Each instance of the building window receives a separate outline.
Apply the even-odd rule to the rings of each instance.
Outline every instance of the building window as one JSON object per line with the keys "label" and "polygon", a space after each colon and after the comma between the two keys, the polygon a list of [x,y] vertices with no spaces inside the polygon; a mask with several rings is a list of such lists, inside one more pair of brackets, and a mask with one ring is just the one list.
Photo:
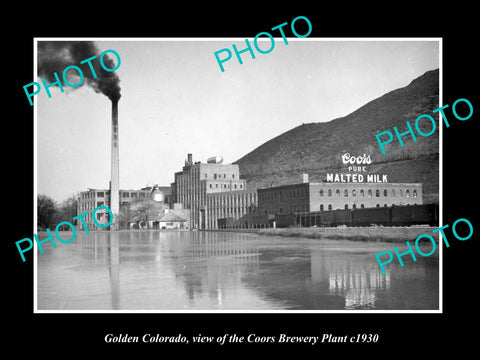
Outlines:
{"label": "building window", "polygon": [[324,192],[322,188],[319,192],[320,197],[323,197],[324,196]]}
{"label": "building window", "polygon": [[328,210],[332,210],[332,206],[330,203],[328,206]]}
{"label": "building window", "polygon": [[392,197],[395,197],[395,191],[396,190],[392,189],[391,194]]}
{"label": "building window", "polygon": [[352,191],[352,197],[356,197],[356,191],[354,188]]}
{"label": "building window", "polygon": [[97,207],[104,205],[104,202],[102,201],[98,201],[97,203]]}
{"label": "building window", "polygon": [[330,188],[328,191],[328,197],[331,197],[332,195],[332,191]]}
{"label": "building window", "polygon": [[400,197],[403,197],[403,190],[400,189],[399,191],[400,195]]}
{"label": "building window", "polygon": [[347,209],[348,209],[348,203],[347,205],[346,203],[344,208]]}
{"label": "building window", "polygon": [[356,204],[353,204],[352,208],[355,209],[356,209]]}
{"label": "building window", "polygon": [[224,174],[224,178],[226,178],[226,174]]}
{"label": "building window", "polygon": [[227,186],[228,185],[224,184],[224,188],[227,188]]}
{"label": "building window", "polygon": [[417,197],[417,190],[413,190],[413,197]]}
{"label": "building window", "polygon": [[406,193],[406,197],[410,197],[410,192],[407,188]]}
{"label": "building window", "polygon": [[212,188],[212,184],[209,184],[209,187]]}
{"label": "building window", "polygon": [[217,179],[217,174],[216,173],[212,174],[214,175],[214,179]]}
{"label": "building window", "polygon": [[346,188],[344,191],[344,197],[348,197],[348,191]]}
{"label": "building window", "polygon": [[234,186],[235,190],[237,187],[237,185],[235,183]]}
{"label": "building window", "polygon": [[370,188],[368,191],[368,197],[372,197],[372,191]]}
{"label": "building window", "polygon": [[384,204],[384,207],[387,207],[387,204]]}
{"label": "building window", "polygon": [[138,193],[134,192],[130,195],[132,195],[132,198],[137,198]]}
{"label": "building window", "polygon": [[336,191],[336,197],[340,197],[340,191],[338,188]]}
{"label": "building window", "polygon": [[218,188],[218,184],[214,184],[216,185],[216,188]]}
{"label": "building window", "polygon": [[384,193],[384,197],[387,197],[388,196],[388,192],[385,188]]}
{"label": "building window", "polygon": [[379,197],[380,196],[380,192],[377,188],[376,193],[376,197]]}
{"label": "building window", "polygon": [[243,187],[242,183],[241,185],[240,183],[240,189],[244,188]]}
{"label": "building window", "polygon": [[324,206],[322,203],[320,206],[320,211],[323,211],[324,210]]}
{"label": "building window", "polygon": [[380,207],[380,204],[376,204],[376,207]]}
{"label": "building window", "polygon": [[232,174],[232,178],[235,178],[235,174]]}
{"label": "building window", "polygon": [[360,196],[363,197],[364,197],[364,191],[362,188],[360,191]]}
{"label": "building window", "polygon": [[104,197],[104,192],[97,192],[97,197]]}
{"label": "building window", "polygon": [[363,209],[364,208],[364,204],[362,204],[359,206]]}

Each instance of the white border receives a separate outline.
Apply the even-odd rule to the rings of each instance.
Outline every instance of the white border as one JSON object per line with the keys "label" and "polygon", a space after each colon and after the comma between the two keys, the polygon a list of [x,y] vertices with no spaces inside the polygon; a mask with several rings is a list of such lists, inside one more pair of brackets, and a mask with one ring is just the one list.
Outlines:
{"label": "white border", "polygon": [[[160,313],[193,314],[203,313],[214,314],[272,313],[277,314],[303,314],[322,313],[376,314],[380,313],[395,314],[417,313],[434,314],[443,314],[443,249],[441,236],[439,234],[439,310],[433,310],[39,310],[37,292],[37,245],[35,240],[33,249],[34,253],[34,279],[33,283],[34,289],[34,313],[112,313],[116,314],[135,313],[143,314]],[[244,41],[245,38],[234,37],[190,38],[133,38],[76,37],[72,38],[58,37],[33,38],[34,67],[33,79],[37,79],[37,41],[121,41],[125,42],[158,41]],[[317,38],[313,37],[297,38],[286,37],[289,42],[294,41],[439,41],[439,107],[443,106],[443,37],[364,37],[360,38],[342,37],[333,37]],[[439,227],[443,226],[443,149],[443,125],[439,127]],[[34,230],[37,234],[37,144],[37,102],[34,98],[34,202]],[[283,38],[275,38],[275,41],[283,41]],[[270,39],[259,38],[260,41],[266,41]],[[439,125],[441,116],[439,115]]]}

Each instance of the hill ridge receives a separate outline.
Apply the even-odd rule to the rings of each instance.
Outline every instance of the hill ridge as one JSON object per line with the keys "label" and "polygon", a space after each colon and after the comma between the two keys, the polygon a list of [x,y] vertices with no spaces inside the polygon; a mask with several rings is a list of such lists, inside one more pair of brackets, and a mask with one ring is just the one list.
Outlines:
{"label": "hill ridge", "polygon": [[301,124],[265,142],[233,163],[239,164],[242,177],[247,180],[250,188],[254,188],[298,182],[302,172],[309,173],[310,181],[323,181],[326,173],[342,170],[341,155],[346,152],[361,155],[365,153],[371,154],[373,162],[369,169],[373,173],[388,172],[390,182],[424,182],[424,191],[432,201],[438,200],[438,158],[439,150],[438,131],[429,137],[420,137],[416,143],[404,137],[405,147],[393,146],[389,148],[386,155],[382,155],[375,138],[375,134],[381,131],[390,130],[396,125],[400,130],[406,129],[406,120],[413,122],[420,114],[429,113],[439,105],[439,69],[433,69],[414,79],[406,86],[392,90],[368,102],[348,115],[325,122],[311,122]]}

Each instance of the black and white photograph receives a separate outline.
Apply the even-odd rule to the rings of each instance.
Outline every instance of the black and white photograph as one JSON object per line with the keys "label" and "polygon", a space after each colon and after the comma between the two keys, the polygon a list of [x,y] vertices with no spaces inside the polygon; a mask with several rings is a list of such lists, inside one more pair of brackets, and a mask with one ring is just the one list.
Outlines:
{"label": "black and white photograph", "polygon": [[[408,250],[405,240],[430,233],[439,226],[440,155],[438,121],[413,121],[439,107],[441,39],[370,39],[264,38],[247,41],[240,39],[110,39],[94,40],[36,39],[38,69],[43,89],[36,97],[38,239],[48,238],[47,228],[68,242],[55,247],[47,240],[36,255],[36,310],[41,311],[296,311],[440,311],[440,252],[424,256],[438,245],[438,232],[432,239],[415,243],[417,250],[392,261],[394,245],[401,254]],[[398,124],[402,145],[374,136]],[[408,134],[407,120],[418,127]],[[54,69],[64,77],[55,84]]]}
{"label": "black and white photograph", "polygon": [[466,4],[429,5],[409,2],[379,6],[372,4],[270,4],[265,11],[243,3],[193,6],[184,2],[178,10],[159,3],[62,5],[33,3],[8,13],[13,22],[4,21],[5,126],[3,148],[4,210],[5,306],[6,350],[20,354],[27,346],[52,359],[68,356],[105,357],[225,356],[286,357],[287,353],[315,358],[335,356],[378,357],[400,352],[409,357],[437,357],[452,349],[473,350],[477,333],[468,326],[475,313],[478,244],[477,171],[478,104],[475,11]]}

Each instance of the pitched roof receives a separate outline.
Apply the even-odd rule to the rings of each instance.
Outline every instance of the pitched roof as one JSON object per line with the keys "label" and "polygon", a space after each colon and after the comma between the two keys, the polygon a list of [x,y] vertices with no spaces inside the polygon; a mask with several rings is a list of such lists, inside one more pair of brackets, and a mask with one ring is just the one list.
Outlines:
{"label": "pitched roof", "polygon": [[161,222],[185,222],[186,220],[186,219],[179,215],[171,211],[170,211],[166,213],[158,220]]}

